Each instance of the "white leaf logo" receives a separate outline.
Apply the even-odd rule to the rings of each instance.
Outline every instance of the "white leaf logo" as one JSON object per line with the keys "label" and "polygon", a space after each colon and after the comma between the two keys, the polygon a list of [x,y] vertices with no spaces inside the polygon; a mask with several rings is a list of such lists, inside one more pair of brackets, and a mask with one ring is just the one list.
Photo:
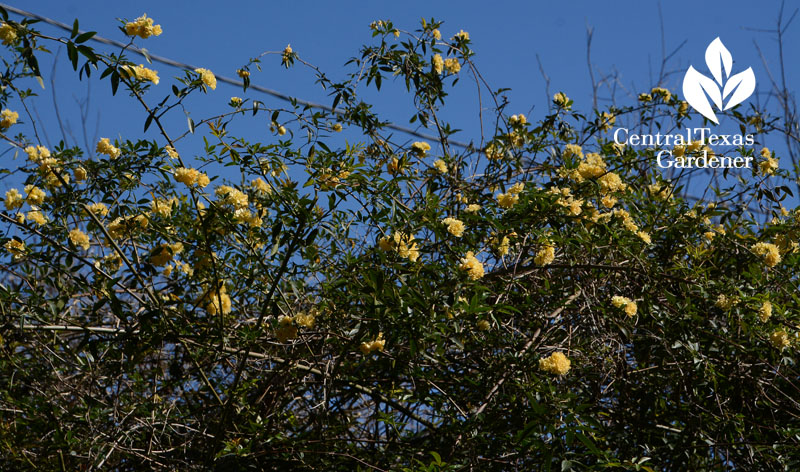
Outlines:
{"label": "white leaf logo", "polygon": [[[687,102],[702,115],[715,123],[720,124],[711,105],[712,103],[720,110],[727,110],[743,102],[754,92],[756,83],[753,71],[750,67],[743,72],[730,76],[733,62],[731,54],[718,37],[708,45],[705,54],[706,65],[713,76],[713,80],[690,66],[686,73],[683,83],[683,94]],[[730,98],[725,104],[724,101],[730,94]]]}

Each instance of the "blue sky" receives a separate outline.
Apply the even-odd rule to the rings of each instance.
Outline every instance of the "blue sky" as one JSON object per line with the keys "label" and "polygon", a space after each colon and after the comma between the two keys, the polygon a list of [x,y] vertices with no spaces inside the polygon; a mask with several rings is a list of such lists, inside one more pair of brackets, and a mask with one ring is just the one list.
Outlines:
{"label": "blue sky", "polygon": [[[446,21],[441,30],[447,38],[462,29],[469,32],[476,52],[475,61],[492,88],[511,87],[509,113],[527,113],[534,122],[542,116],[549,100],[537,61],[537,54],[550,80],[550,92],[562,91],[575,100],[575,108],[588,113],[591,108],[591,90],[586,58],[586,26],[593,28],[592,56],[596,77],[616,71],[618,103],[633,104],[632,95],[655,86],[662,57],[662,37],[659,21],[659,5],[656,1],[486,2],[469,1],[453,2],[347,2],[212,2],[144,1],[127,3],[92,1],[68,2],[47,0],[9,3],[69,24],[79,17],[81,29],[92,30],[105,37],[124,41],[115,18],[134,18],[146,13],[164,27],[162,36],[136,42],[156,54],[208,68],[218,74],[230,76],[251,57],[266,51],[279,51],[289,43],[302,58],[320,67],[332,78],[344,77],[344,61],[357,54],[360,45],[372,41],[368,24],[377,19],[391,19],[399,29],[414,30],[422,17]],[[753,66],[760,94],[768,90],[768,77],[753,41],[757,42],[777,73],[777,46],[772,35],[752,29],[774,29],[780,1],[663,1],[664,47],[668,54],[685,41],[667,68],[678,72],[661,84],[679,93],[683,72],[691,64],[705,71],[704,50],[719,35],[733,55],[735,71]],[[93,83],[89,133],[112,137],[140,136],[144,116],[123,93],[112,99],[107,82],[99,86]],[[300,67],[287,71],[279,66],[279,56],[267,56],[263,72],[252,76],[254,83],[302,98],[330,103],[327,93],[315,86],[313,73]],[[455,89],[447,112],[455,127],[466,130],[460,140],[469,141],[477,131],[477,106],[473,83],[462,80]],[[268,97],[222,84],[215,91],[191,104],[194,118],[223,109],[232,95],[261,99],[269,106],[283,105]],[[75,99],[87,96],[87,83],[64,79],[57,90],[62,113],[78,136],[81,123]],[[375,108],[401,125],[411,116],[408,98],[401,95],[399,83],[380,96]],[[36,109],[48,125],[51,143],[60,135],[54,126],[49,85]],[[162,82],[151,90],[151,102],[167,95],[176,70],[156,63]],[[789,58],[796,54],[791,45],[800,44],[800,21],[785,35]],[[257,139],[272,140],[262,121],[243,131]],[[786,77],[791,85],[800,77],[800,64],[787,60]],[[73,75],[62,50],[58,70],[60,80]],[[184,132],[186,120],[179,111],[171,123]],[[55,34],[53,27],[39,24],[41,30]],[[795,7],[789,1],[789,14]],[[610,95],[601,91],[601,99]]]}

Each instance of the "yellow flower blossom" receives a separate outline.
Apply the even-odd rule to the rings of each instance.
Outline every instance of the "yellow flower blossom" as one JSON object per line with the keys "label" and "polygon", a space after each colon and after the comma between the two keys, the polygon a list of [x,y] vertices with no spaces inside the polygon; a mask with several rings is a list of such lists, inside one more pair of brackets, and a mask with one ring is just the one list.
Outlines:
{"label": "yellow flower blossom", "polygon": [[12,111],[8,109],[3,109],[0,113],[0,131],[5,131],[17,122],[19,116],[18,112]]}
{"label": "yellow flower blossom", "polygon": [[79,229],[76,228],[71,230],[68,235],[69,239],[73,245],[81,247],[85,250],[88,250],[90,247],[90,240],[88,236]]}
{"label": "yellow flower blossom", "polygon": [[778,330],[772,333],[771,332],[769,339],[771,344],[777,349],[782,350],[791,345],[791,342],[788,335],[785,330]]}
{"label": "yellow flower blossom", "polygon": [[606,131],[610,129],[615,123],[616,118],[613,114],[606,112],[602,112],[600,115],[600,120],[599,129],[602,131]]}
{"label": "yellow flower blossom", "polygon": [[464,234],[465,226],[463,222],[457,219],[451,217],[447,217],[442,220],[443,224],[447,225],[447,229],[449,233],[457,237],[460,237]]}
{"label": "yellow flower blossom", "polygon": [[569,103],[569,98],[562,92],[557,92],[553,98],[553,102],[559,107],[565,110],[568,110],[572,107]]}
{"label": "yellow flower blossom", "polygon": [[231,205],[238,209],[247,207],[249,203],[247,195],[239,190],[226,185],[221,185],[215,189],[215,193],[220,199],[221,203]]}
{"label": "yellow flower blossom", "polygon": [[96,150],[97,153],[104,154],[108,155],[111,159],[115,159],[121,155],[120,149],[111,144],[109,138],[101,138],[101,140],[97,143]]}
{"label": "yellow flower blossom", "polygon": [[94,214],[98,216],[102,217],[106,216],[109,212],[109,210],[105,204],[101,202],[96,202],[98,203],[93,203],[87,206],[90,211]]}
{"label": "yellow flower blossom", "polygon": [[366,342],[362,342],[359,348],[364,355],[367,355],[375,351],[384,351],[385,347],[385,341],[383,338],[383,334],[382,332],[372,341]]}
{"label": "yellow flower blossom", "polygon": [[256,178],[251,181],[251,187],[260,193],[265,194],[270,194],[272,190],[270,186],[261,178]]}
{"label": "yellow flower blossom", "polygon": [[149,259],[152,264],[156,266],[163,266],[170,262],[174,256],[182,252],[184,248],[183,244],[179,242],[171,244],[162,244],[152,251]]}
{"label": "yellow flower blossom", "polygon": [[459,269],[467,272],[468,277],[472,280],[477,280],[483,277],[485,273],[483,264],[475,257],[473,251],[468,251],[464,257],[460,261]]}
{"label": "yellow flower blossom", "polygon": [[221,312],[224,315],[231,312],[231,300],[225,285],[221,284],[218,290],[211,289],[206,291],[202,298],[205,303],[204,307],[210,315],[215,315]]}
{"label": "yellow flower blossom", "polygon": [[628,298],[623,296],[612,296],[612,305],[617,308],[622,308],[626,315],[630,317],[635,316],[638,310],[638,306],[635,302]]}
{"label": "yellow flower blossom", "polygon": [[237,71],[237,75],[241,78],[246,78],[250,76],[250,72],[248,70],[242,69],[238,69]]}
{"label": "yellow flower blossom", "polygon": [[314,326],[316,319],[315,315],[310,313],[309,314],[303,313],[298,313],[294,318],[295,323],[300,326],[310,329]]}
{"label": "yellow flower blossom", "polygon": [[12,255],[14,260],[19,260],[25,255],[26,249],[25,245],[21,240],[12,239],[7,242],[4,246],[8,252]]}
{"label": "yellow flower blossom", "polygon": [[562,153],[562,154],[566,160],[574,156],[575,157],[582,158],[583,154],[581,146],[576,144],[566,144]]}
{"label": "yellow flower blossom", "polygon": [[759,309],[758,314],[759,318],[762,322],[766,322],[772,315],[773,307],[770,301],[765,301]]}
{"label": "yellow flower blossom", "polygon": [[474,213],[478,212],[481,208],[481,206],[477,204],[469,204],[465,209],[464,211],[468,213]]}
{"label": "yellow flower blossom", "polygon": [[571,369],[571,362],[562,352],[555,352],[548,357],[539,358],[539,366],[540,370],[557,375],[564,375]]}
{"label": "yellow flower blossom", "polygon": [[420,156],[424,156],[431,148],[430,144],[426,142],[414,142],[411,146],[411,152],[412,152]]}
{"label": "yellow flower blossom", "polygon": [[16,188],[12,188],[5,193],[5,206],[7,210],[11,211],[21,207],[24,204],[25,200],[24,198]]}
{"label": "yellow flower blossom", "polygon": [[457,58],[449,58],[444,60],[444,67],[448,73],[455,74],[459,73],[461,69],[461,65]]}
{"label": "yellow flower blossom", "polygon": [[739,303],[739,298],[734,296],[730,297],[724,294],[720,294],[715,302],[715,306],[724,310],[730,310],[734,306]]}
{"label": "yellow flower blossom", "polygon": [[775,244],[760,242],[755,244],[751,247],[751,251],[755,254],[762,257],[766,265],[770,267],[773,267],[781,262],[781,256],[778,248]]}
{"label": "yellow flower blossom", "polygon": [[0,38],[4,45],[10,45],[14,43],[17,39],[17,35],[16,30],[13,26],[7,23],[3,22],[0,26]]}
{"label": "yellow flower blossom", "polygon": [[47,218],[43,215],[41,211],[37,210],[32,210],[27,213],[27,219],[34,221],[37,225],[41,226],[47,223]]}
{"label": "yellow flower blossom", "polygon": [[555,247],[551,244],[546,244],[538,251],[534,259],[534,263],[539,266],[546,266],[550,264],[554,261],[555,257]]}
{"label": "yellow flower blossom", "polygon": [[131,22],[126,23],[125,28],[127,36],[138,36],[144,39],[146,39],[152,36],[158,36],[162,33],[162,29],[160,25],[153,25],[153,18],[147,18],[146,14],[143,14],[142,16]]}
{"label": "yellow flower blossom", "polygon": [[204,84],[204,85],[213,90],[216,89],[217,83],[216,77],[214,75],[210,70],[203,68],[198,68],[194,71],[199,74],[200,74],[200,78]]}
{"label": "yellow flower blossom", "polygon": [[26,200],[29,204],[34,205],[38,205],[42,204],[46,196],[45,192],[37,187],[31,184],[24,186],[25,193],[27,194]]}
{"label": "yellow flower blossom", "polygon": [[660,87],[656,87],[651,90],[651,95],[655,97],[657,96],[662,98],[665,103],[669,103],[672,97],[671,93],[668,89]]}
{"label": "yellow flower blossom", "polygon": [[175,176],[176,180],[190,187],[196,185],[200,187],[206,187],[209,183],[209,178],[204,174],[193,168],[184,168],[183,167],[175,169]]}
{"label": "yellow flower blossom", "polygon": [[417,244],[412,235],[408,235],[402,232],[395,232],[392,237],[387,236],[380,239],[378,243],[381,249],[385,251],[396,251],[401,257],[409,259],[412,262],[416,262],[419,256],[419,252]]}
{"label": "yellow flower blossom", "polygon": [[157,71],[150,69],[146,67],[142,64],[136,66],[125,66],[122,68],[124,72],[129,77],[131,77],[141,81],[149,81],[156,85],[159,83],[160,79],[159,79]]}
{"label": "yellow flower blossom", "polygon": [[444,174],[448,172],[448,168],[446,164],[443,159],[437,159],[433,164],[434,167],[439,173]]}
{"label": "yellow flower blossom", "polygon": [[85,169],[81,166],[77,167],[74,171],[74,177],[76,182],[80,182],[84,181],[87,177],[87,173]]}
{"label": "yellow flower blossom", "polygon": [[470,39],[469,33],[464,31],[462,30],[455,34],[453,38],[455,39],[468,40]]}

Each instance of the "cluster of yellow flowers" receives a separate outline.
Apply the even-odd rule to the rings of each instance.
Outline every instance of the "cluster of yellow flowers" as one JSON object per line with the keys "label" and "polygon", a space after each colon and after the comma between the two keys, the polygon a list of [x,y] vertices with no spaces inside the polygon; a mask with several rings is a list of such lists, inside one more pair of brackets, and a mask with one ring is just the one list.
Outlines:
{"label": "cluster of yellow flowers", "polygon": [[461,69],[461,65],[457,58],[448,58],[444,60],[444,67],[448,73],[455,74],[459,73]]}
{"label": "cluster of yellow flowers", "polygon": [[283,66],[287,67],[290,65],[293,58],[295,54],[292,49],[290,45],[289,43],[284,50],[283,49],[281,61]]}
{"label": "cluster of yellow flowers", "polygon": [[151,213],[158,216],[167,217],[171,216],[173,206],[177,204],[177,199],[173,198],[169,199],[164,199],[154,198],[150,203]]}
{"label": "cluster of yellow flowers", "polygon": [[392,237],[386,236],[379,240],[379,245],[382,250],[387,251],[396,251],[401,257],[409,259],[412,262],[416,262],[419,257],[419,253],[418,246],[413,236],[414,235],[408,235],[402,232],[395,232]]}
{"label": "cluster of yellow flowers", "polygon": [[26,201],[32,205],[40,205],[44,200],[46,196],[45,192],[37,187],[31,184],[24,186],[24,189],[27,195]]}
{"label": "cluster of yellow flowers", "polygon": [[17,123],[19,116],[18,112],[12,111],[8,109],[3,109],[0,113],[0,131],[5,131],[13,125]]}
{"label": "cluster of yellow flowers", "polygon": [[640,231],[639,227],[635,222],[632,217],[626,210],[622,209],[617,209],[612,212],[613,216],[621,219],[624,228],[631,232],[636,234],[639,238],[647,244],[651,244],[651,238],[649,234],[644,231]]}
{"label": "cluster of yellow flowers", "polygon": [[449,233],[457,237],[460,237],[464,234],[465,226],[463,222],[455,218],[447,217],[442,220],[443,224],[447,225],[447,229]]}
{"label": "cluster of yellow flowers", "polygon": [[782,350],[790,346],[791,342],[788,333],[784,330],[778,330],[770,334],[769,339],[771,344],[777,349]]}
{"label": "cluster of yellow flowers", "polygon": [[5,193],[5,206],[7,210],[11,211],[21,207],[24,203],[25,199],[16,188],[12,188]]}
{"label": "cluster of yellow flowers", "polygon": [[562,92],[557,92],[553,98],[553,102],[559,107],[565,110],[570,110],[571,106],[569,102],[571,100]]}
{"label": "cluster of yellow flowers", "polygon": [[534,258],[534,263],[539,266],[546,266],[552,263],[555,259],[555,246],[547,242],[543,247],[539,249],[539,250]]}
{"label": "cluster of yellow flowers", "polygon": [[206,86],[212,89],[212,90],[216,89],[217,83],[216,77],[210,70],[203,68],[198,68],[194,71],[199,74],[200,74],[200,78],[204,84]]}
{"label": "cluster of yellow flowers", "polygon": [[615,123],[616,118],[613,114],[606,112],[602,112],[599,117],[599,130],[603,131],[607,131],[611,129],[611,128]]}
{"label": "cluster of yellow flowers", "polygon": [[663,201],[673,197],[672,190],[669,184],[654,183],[649,185],[648,189],[652,197],[658,200],[662,200]]}
{"label": "cluster of yellow flowers", "polygon": [[583,154],[581,146],[576,144],[566,144],[562,153],[564,159],[568,159],[572,157],[577,157],[582,158]]}
{"label": "cluster of yellow flowers", "polygon": [[206,186],[211,182],[207,175],[193,168],[184,168],[182,167],[175,170],[175,176],[176,180],[190,187],[196,185],[202,188]]}
{"label": "cluster of yellow flowers", "polygon": [[433,164],[433,165],[437,172],[444,174],[448,172],[448,168],[445,162],[441,159],[437,159]]}
{"label": "cluster of yellow flowers", "polygon": [[120,69],[129,77],[131,77],[141,81],[149,81],[156,85],[159,83],[159,79],[157,71],[150,69],[146,67],[142,64],[136,66],[124,66]]}
{"label": "cluster of yellow flowers", "polygon": [[509,124],[514,127],[521,127],[527,125],[527,119],[525,115],[524,114],[521,114],[517,115],[512,115],[509,119]]}
{"label": "cluster of yellow flowers", "polygon": [[564,375],[571,369],[571,362],[562,352],[555,352],[548,357],[539,358],[539,368],[543,371],[557,375]]}
{"label": "cluster of yellow flowers", "polygon": [[490,143],[485,149],[485,153],[488,159],[493,160],[497,160],[501,159],[504,155],[504,151],[498,146],[494,143]]}
{"label": "cluster of yellow flowers", "polygon": [[614,307],[618,308],[622,308],[625,313],[630,317],[636,315],[638,308],[637,304],[629,298],[622,296],[613,296],[611,300]]}
{"label": "cluster of yellow flowers", "polygon": [[26,249],[25,245],[22,241],[15,239],[10,239],[4,246],[8,252],[12,255],[14,260],[18,260],[25,256]]}
{"label": "cluster of yellow flowers", "polygon": [[383,334],[384,333],[380,332],[375,340],[367,342],[362,342],[360,346],[361,351],[365,356],[375,351],[384,351],[385,347],[385,341],[383,338]]}
{"label": "cluster of yellow flowers", "polygon": [[92,213],[97,216],[104,217],[109,213],[109,209],[105,204],[101,202],[96,202],[98,203],[93,203],[87,206],[88,210]]}
{"label": "cluster of yellow flowers", "polygon": [[568,214],[572,216],[577,216],[581,214],[584,200],[574,198],[569,187],[562,188],[554,187],[548,190],[548,193],[559,195],[559,197],[556,201],[556,204],[567,209]]}
{"label": "cluster of yellow flowers", "polygon": [[477,213],[481,208],[482,207],[478,204],[468,204],[464,211],[468,213]]}
{"label": "cluster of yellow flowers", "polygon": [[738,304],[740,300],[737,296],[732,296],[730,297],[724,294],[720,294],[717,298],[715,302],[715,306],[723,310],[730,310],[734,306]]}
{"label": "cluster of yellow flowers", "polygon": [[513,207],[519,200],[519,194],[523,191],[524,187],[524,182],[518,182],[509,189],[507,193],[501,193],[496,196],[498,203],[502,208],[507,209],[513,208]]}
{"label": "cluster of yellow flowers", "polygon": [[415,154],[419,156],[424,156],[431,148],[430,144],[426,142],[414,142],[411,146],[411,151]]}
{"label": "cluster of yellow flowers", "polygon": [[108,155],[111,159],[115,159],[121,155],[120,149],[111,144],[109,138],[101,138],[96,147],[96,152],[100,154],[104,154]]}
{"label": "cluster of yellow flowers", "polygon": [[779,168],[779,162],[778,158],[772,157],[772,153],[768,148],[764,147],[760,152],[760,156],[764,159],[758,163],[758,168],[761,173],[766,176],[773,175]]}
{"label": "cluster of yellow flowers", "polygon": [[224,315],[230,313],[231,309],[231,300],[224,283],[221,283],[218,290],[213,289],[206,290],[206,291],[202,298],[206,311],[211,315],[215,315],[221,312]]}
{"label": "cluster of yellow flowers", "polygon": [[491,243],[494,248],[496,253],[501,257],[506,255],[509,253],[511,244],[510,241],[510,237],[516,236],[516,232],[513,232],[508,235],[505,235],[501,238],[496,236],[491,239]]}
{"label": "cluster of yellow flowers", "polygon": [[751,247],[751,251],[755,254],[762,257],[766,266],[773,267],[781,262],[781,256],[778,247],[774,244],[770,243],[760,242],[755,244]]}
{"label": "cluster of yellow flowers", "polygon": [[173,146],[169,145],[165,146],[165,150],[167,154],[170,158],[176,159],[180,156],[176,150]]}
{"label": "cluster of yellow flowers", "polygon": [[244,193],[237,189],[226,185],[221,185],[215,189],[215,193],[220,199],[221,203],[230,205],[236,208],[244,208],[249,205],[248,196]]}
{"label": "cluster of yellow flowers", "polygon": [[272,191],[271,187],[261,178],[256,178],[251,181],[251,187],[261,194],[270,194]]}
{"label": "cluster of yellow flowers", "polygon": [[128,22],[125,26],[126,34],[130,36],[138,36],[144,39],[146,39],[152,36],[158,36],[163,33],[160,25],[153,25],[153,18],[147,18],[146,14],[144,14],[132,22]]}
{"label": "cluster of yellow flowers", "polygon": [[36,163],[40,163],[44,160],[50,158],[51,156],[49,149],[44,146],[39,145],[37,146],[29,146],[24,149],[30,161]]}
{"label": "cluster of yellow flowers", "polygon": [[342,170],[337,173],[330,169],[326,169],[317,179],[318,184],[319,183],[321,190],[328,190],[339,187],[345,179],[346,180],[350,176],[350,172],[346,170]]}
{"label": "cluster of yellow flowers", "polygon": [[665,103],[669,103],[672,97],[671,93],[668,89],[660,87],[654,87],[651,91],[652,97],[661,97]]}
{"label": "cluster of yellow flowers", "polygon": [[3,22],[0,26],[0,39],[4,45],[10,45],[14,43],[17,39],[17,35],[16,30],[13,26],[7,23]]}
{"label": "cluster of yellow flowers", "polygon": [[117,239],[125,237],[139,231],[146,229],[149,225],[149,221],[145,215],[131,215],[124,217],[118,217],[115,219],[108,225],[107,230],[111,237]]}
{"label": "cluster of yellow flowers", "polygon": [[171,244],[161,244],[152,251],[149,259],[152,264],[156,266],[164,266],[171,261],[174,256],[181,253],[184,248],[183,244],[179,242]]}
{"label": "cluster of yellow flowers", "polygon": [[461,30],[453,36],[453,39],[460,40],[469,40],[470,38],[469,33],[462,30]]}
{"label": "cluster of yellow flowers", "polygon": [[88,236],[79,229],[76,228],[71,230],[68,235],[69,239],[73,245],[81,247],[85,250],[88,250],[90,247],[90,240]]}
{"label": "cluster of yellow flowers", "polygon": [[441,55],[439,54],[435,54],[432,59],[432,66],[435,73],[440,75],[443,73],[444,67],[444,61]]}
{"label": "cluster of yellow flowers", "polygon": [[36,209],[33,209],[27,213],[26,217],[32,221],[34,221],[37,225],[41,226],[47,223],[48,220],[44,214],[40,211]]}
{"label": "cluster of yellow flowers", "polygon": [[477,259],[472,251],[468,251],[464,257],[460,261],[459,269],[467,272],[468,277],[472,280],[477,280],[483,277],[485,273],[483,264]]}
{"label": "cluster of yellow flowers", "polygon": [[772,315],[773,305],[768,301],[764,301],[758,312],[759,318],[762,322],[766,322]]}

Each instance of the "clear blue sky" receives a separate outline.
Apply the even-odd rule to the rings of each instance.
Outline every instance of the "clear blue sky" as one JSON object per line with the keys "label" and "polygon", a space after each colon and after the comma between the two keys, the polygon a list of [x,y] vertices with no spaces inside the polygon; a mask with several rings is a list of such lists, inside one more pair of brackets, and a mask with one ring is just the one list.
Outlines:
{"label": "clear blue sky", "polygon": [[[102,1],[69,2],[48,0],[8,3],[68,23],[79,17],[81,27],[112,39],[124,40],[115,17],[132,19],[146,13],[164,27],[162,36],[136,41],[153,53],[209,68],[218,74],[231,76],[249,58],[268,50],[279,51],[289,42],[296,52],[328,73],[331,78],[343,77],[343,62],[357,54],[359,46],[372,40],[368,26],[375,19],[391,19],[399,29],[416,30],[422,17],[446,21],[441,31],[447,38],[462,29],[470,33],[476,54],[475,61],[493,88],[510,87],[511,106],[508,113],[527,112],[532,120],[540,119],[549,99],[536,60],[537,53],[551,81],[551,92],[562,91],[575,100],[575,108],[588,112],[591,108],[590,81],[586,61],[586,28],[593,28],[592,58],[597,68],[596,77],[615,70],[619,76],[618,98],[621,103],[634,103],[629,93],[648,91],[655,83],[661,60],[662,43],[657,2],[637,0],[606,2],[579,0],[564,2],[443,1],[357,2],[276,1],[272,2],[143,1],[127,3]],[[666,52],[687,41],[671,62],[670,69],[680,71],[662,84],[679,93],[683,73],[690,63],[705,71],[704,52],[709,42],[719,35],[733,55],[736,72],[752,65],[760,92],[768,91],[768,77],[754,44],[756,40],[775,68],[777,45],[771,34],[749,29],[774,29],[780,1],[662,1]],[[112,99],[107,82],[92,91],[92,117],[89,123],[93,135],[97,111],[100,110],[99,136],[140,136],[144,117],[124,94]],[[305,69],[283,70],[277,56],[268,56],[264,72],[253,75],[253,83],[311,100],[331,103],[326,94],[313,84],[313,74]],[[477,131],[477,109],[473,83],[461,81],[447,110],[456,128]],[[193,117],[222,109],[232,95],[262,99],[269,107],[282,105],[269,97],[220,84],[216,91],[193,104]],[[59,101],[77,133],[80,124],[73,96],[86,96],[86,83],[66,82],[66,90],[59,89]],[[391,91],[375,107],[400,124],[407,124],[409,100],[401,103],[399,94]],[[162,82],[151,91],[150,101],[166,96],[176,70],[156,63]],[[789,59],[795,59],[800,41],[800,19],[785,36]],[[800,80],[800,65],[794,60],[788,60],[786,74],[790,85]],[[62,50],[58,76],[72,75]],[[248,132],[271,140],[262,123]],[[47,122],[53,115],[44,100],[38,111]],[[178,111],[174,125],[185,130],[185,121]],[[786,2],[790,14],[798,4]],[[40,30],[54,32],[50,26],[40,24]],[[59,136],[49,127],[51,140]],[[475,135],[459,136],[467,142]]]}

